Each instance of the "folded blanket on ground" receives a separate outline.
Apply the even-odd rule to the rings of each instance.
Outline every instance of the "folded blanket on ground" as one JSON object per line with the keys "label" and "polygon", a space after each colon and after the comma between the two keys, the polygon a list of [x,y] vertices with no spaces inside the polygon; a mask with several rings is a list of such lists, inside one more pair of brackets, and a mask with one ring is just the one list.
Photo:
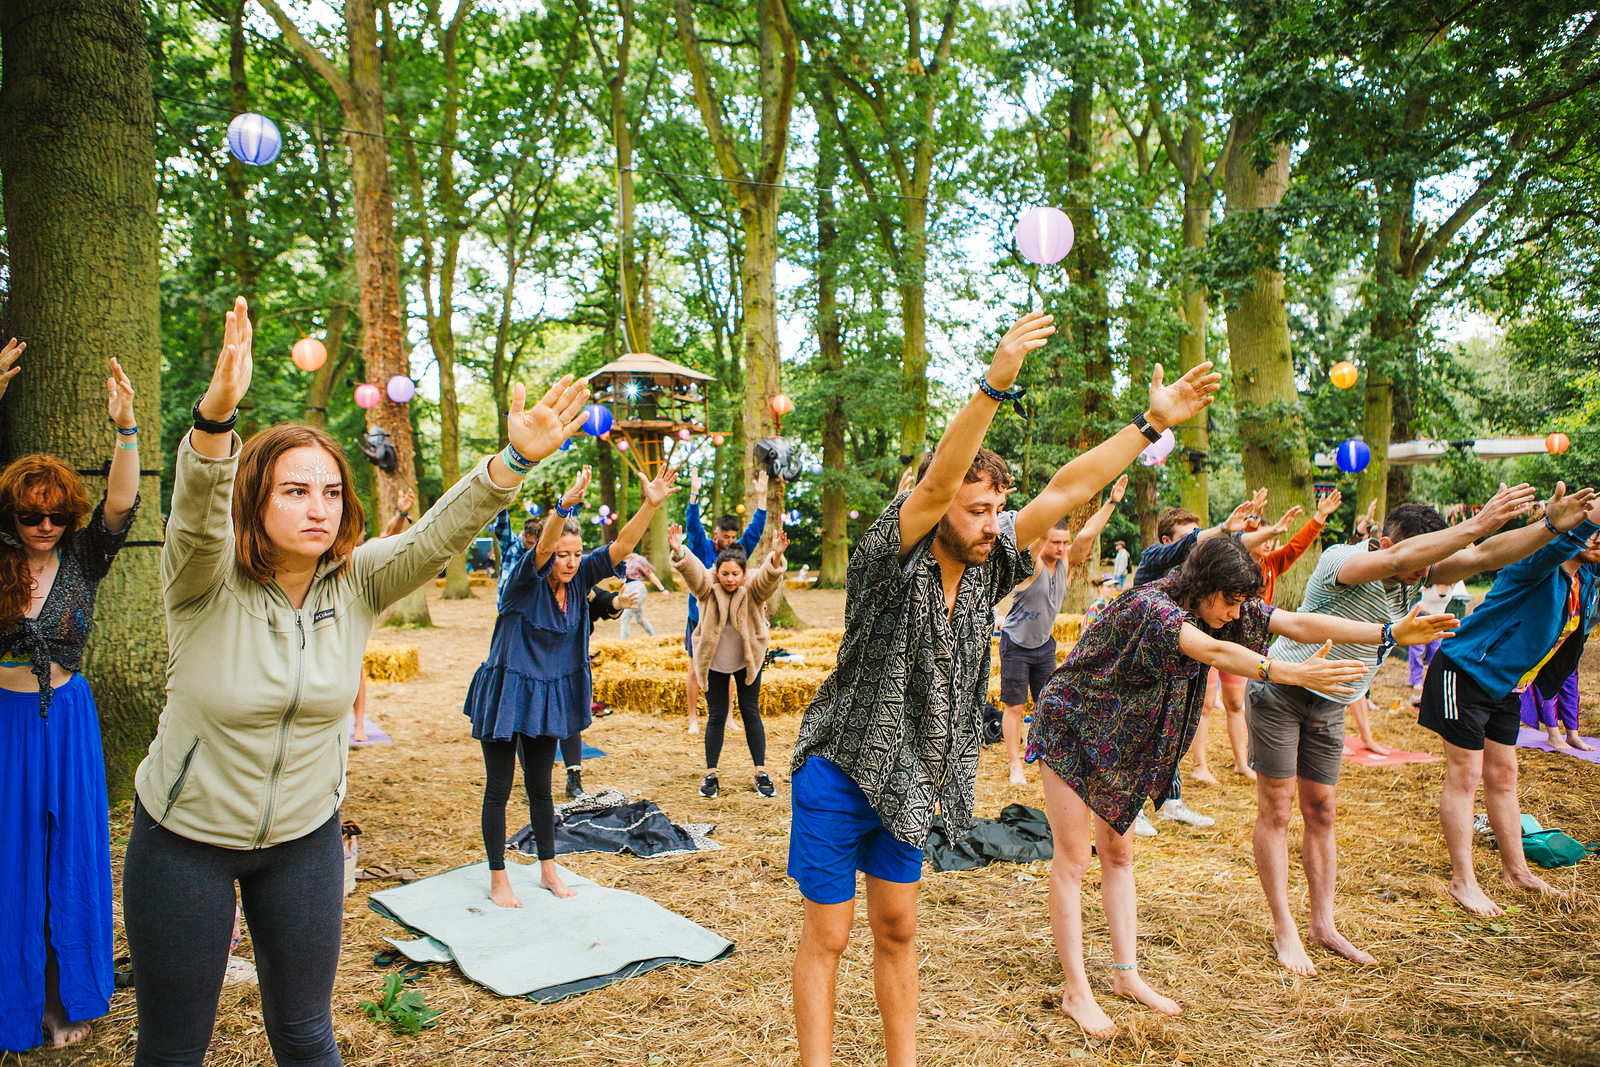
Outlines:
{"label": "folded blanket on ground", "polygon": [[414,941],[384,939],[416,962],[455,962],[468,978],[503,996],[525,996],[547,1003],[671,963],[704,964],[728,955],[733,943],[637,894],[606,888],[561,867],[560,876],[577,895],[561,901],[541,887],[538,867],[510,861],[505,869],[522,908],[500,908],[488,899],[490,877],[486,863],[478,863],[371,894],[368,907],[424,936]]}
{"label": "folded blanket on ground", "polygon": [[986,866],[995,860],[1024,863],[1050,859],[1053,854],[1053,842],[1047,818],[1043,811],[1013,803],[1002,810],[998,819],[976,818],[970,835],[953,842],[941,816],[935,818],[925,849],[927,860],[938,871],[968,870]]}
{"label": "folded blanket on ground", "polygon": [[[582,796],[556,807],[555,848],[558,855],[587,852],[628,853],[644,858],[654,858],[722,848],[707,836],[715,830],[714,824],[675,824],[655,803],[641,799],[630,802],[619,790],[609,789]],[[510,837],[509,846],[528,855],[536,855],[536,845],[530,823]]]}

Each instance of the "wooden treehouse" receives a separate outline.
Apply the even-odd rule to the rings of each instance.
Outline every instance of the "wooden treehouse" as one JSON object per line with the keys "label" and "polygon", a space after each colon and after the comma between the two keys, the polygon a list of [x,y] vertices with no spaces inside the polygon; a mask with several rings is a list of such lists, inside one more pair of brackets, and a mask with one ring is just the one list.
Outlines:
{"label": "wooden treehouse", "polygon": [[709,399],[706,388],[714,377],[648,353],[629,353],[588,375],[593,403],[610,408],[613,421],[605,436],[623,455],[626,462],[646,478],[654,478],[664,464],[671,464],[682,446],[692,451],[699,443],[695,438],[713,437],[713,444],[720,444],[722,435],[708,428]]}

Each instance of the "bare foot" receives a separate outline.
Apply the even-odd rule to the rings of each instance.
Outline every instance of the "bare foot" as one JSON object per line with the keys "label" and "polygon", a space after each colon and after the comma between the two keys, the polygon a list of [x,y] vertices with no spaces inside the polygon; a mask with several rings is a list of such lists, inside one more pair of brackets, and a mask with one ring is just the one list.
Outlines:
{"label": "bare foot", "polygon": [[1293,973],[1312,978],[1317,972],[1308,955],[1297,933],[1282,937],[1274,936],[1274,946],[1279,963]]}
{"label": "bare foot", "polygon": [[1026,780],[1022,764],[1019,762],[1015,762],[1010,765],[1009,785],[1014,786],[1021,786],[1026,784]]}
{"label": "bare foot", "polygon": [[553,864],[541,870],[541,885],[559,899],[566,899],[576,896],[576,891],[565,884],[556,872]]}
{"label": "bare foot", "polygon": [[1553,897],[1560,898],[1565,895],[1552,887],[1542,879],[1528,871],[1517,874],[1502,871],[1502,880],[1508,887]]}
{"label": "bare foot", "polygon": [[690,719],[687,726],[687,733],[690,735],[698,735],[700,732],[699,722],[695,719]]}
{"label": "bare foot", "polygon": [[1336,930],[1331,930],[1321,933],[1313,929],[1310,940],[1314,943],[1340,956],[1360,965],[1376,965],[1376,958],[1355,946]]}
{"label": "bare foot", "polygon": [[492,902],[503,908],[520,908],[524,906],[512,890],[510,885],[508,876],[504,870],[491,871],[491,885],[489,896]]}
{"label": "bare foot", "polygon": [[1547,742],[1552,749],[1570,751],[1572,747],[1560,732],[1552,730],[1547,732]]}
{"label": "bare foot", "polygon": [[1069,1015],[1088,1036],[1103,1039],[1110,1038],[1116,1035],[1118,1028],[1098,1004],[1091,994],[1085,993],[1073,995],[1064,994],[1061,1005],[1063,1012]]}
{"label": "bare foot", "polygon": [[1503,911],[1483,892],[1474,879],[1470,884],[1461,884],[1453,878],[1448,888],[1450,895],[1468,911],[1476,915],[1490,917],[1503,915]]}
{"label": "bare foot", "polygon": [[1570,731],[1567,736],[1567,740],[1570,744],[1572,748],[1581,751],[1595,751],[1595,746],[1589,744],[1575,731]]}
{"label": "bare foot", "polygon": [[1174,1001],[1152,990],[1136,971],[1115,971],[1112,984],[1114,994],[1134,1000],[1160,1013],[1175,1016],[1181,1014],[1181,1007]]}
{"label": "bare foot", "polygon": [[368,740],[363,728],[358,727],[353,730],[350,739],[354,742],[365,742]]}
{"label": "bare foot", "polygon": [[1357,750],[1348,743],[1344,743],[1342,755],[1348,757],[1355,755]]}
{"label": "bare foot", "polygon": [[1237,773],[1252,781],[1257,781],[1257,773],[1252,769],[1247,766],[1235,765],[1234,770]]}
{"label": "bare foot", "polygon": [[1220,784],[1218,780],[1207,766],[1195,766],[1191,774],[1192,780],[1201,783],[1212,785],[1216,785]]}
{"label": "bare foot", "polygon": [[1385,756],[1391,754],[1394,749],[1377,742],[1372,739],[1362,739],[1361,745],[1368,750],[1380,756]]}
{"label": "bare foot", "polygon": [[59,1049],[80,1041],[87,1037],[91,1031],[91,1024],[86,1021],[74,1023],[68,1021],[62,1008],[57,1006],[53,1008],[47,1008],[43,1018],[43,1027],[46,1038],[53,1048]]}

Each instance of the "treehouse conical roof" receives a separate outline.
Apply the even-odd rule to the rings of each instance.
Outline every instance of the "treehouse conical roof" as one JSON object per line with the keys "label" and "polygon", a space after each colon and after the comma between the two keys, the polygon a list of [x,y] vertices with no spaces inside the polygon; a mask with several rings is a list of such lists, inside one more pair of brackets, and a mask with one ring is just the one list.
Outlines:
{"label": "treehouse conical roof", "polygon": [[665,376],[685,378],[701,382],[709,382],[715,380],[712,376],[648,353],[629,353],[603,366],[588,376],[590,380],[614,376],[621,377],[646,377]]}

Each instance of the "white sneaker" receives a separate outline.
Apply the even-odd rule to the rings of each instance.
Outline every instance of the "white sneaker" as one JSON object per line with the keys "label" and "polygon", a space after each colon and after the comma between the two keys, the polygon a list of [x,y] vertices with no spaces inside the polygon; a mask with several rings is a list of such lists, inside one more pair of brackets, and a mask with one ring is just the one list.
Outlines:
{"label": "white sneaker", "polygon": [[1204,828],[1214,825],[1214,818],[1196,813],[1191,809],[1180,799],[1169,799],[1160,806],[1157,813],[1161,818],[1182,822],[1198,828]]}
{"label": "white sneaker", "polygon": [[1158,831],[1141,809],[1138,814],[1132,828],[1135,836],[1142,837],[1150,837],[1158,835]]}

